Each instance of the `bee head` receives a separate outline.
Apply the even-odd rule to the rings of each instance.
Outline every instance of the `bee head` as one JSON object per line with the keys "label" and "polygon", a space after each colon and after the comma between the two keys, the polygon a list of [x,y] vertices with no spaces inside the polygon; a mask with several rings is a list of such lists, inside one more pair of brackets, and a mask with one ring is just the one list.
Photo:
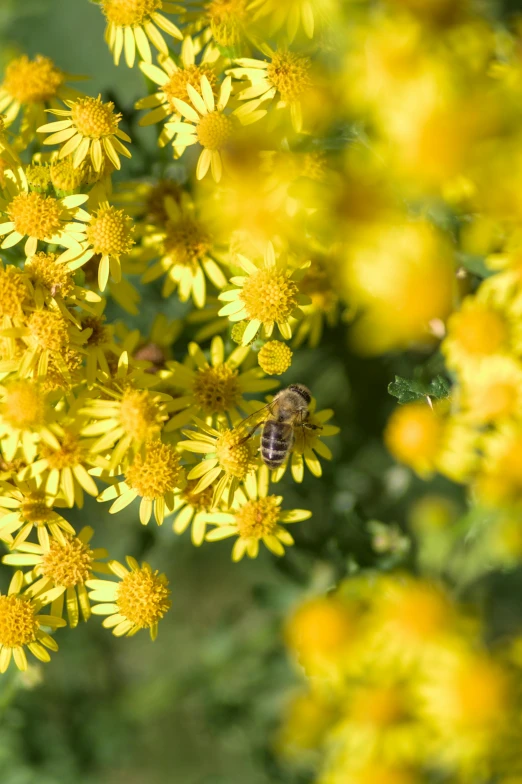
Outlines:
{"label": "bee head", "polygon": [[311,393],[307,387],[301,384],[293,384],[288,387],[288,389],[297,393],[303,398],[307,405],[309,405],[311,401],[312,397]]}

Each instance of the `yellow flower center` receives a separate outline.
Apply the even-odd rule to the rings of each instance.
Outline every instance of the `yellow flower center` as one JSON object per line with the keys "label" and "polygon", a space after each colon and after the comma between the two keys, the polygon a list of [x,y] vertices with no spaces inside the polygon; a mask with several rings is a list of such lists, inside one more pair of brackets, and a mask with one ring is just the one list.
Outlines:
{"label": "yellow flower center", "polygon": [[29,273],[31,279],[35,285],[39,285],[51,292],[52,296],[58,295],[62,297],[68,296],[74,289],[75,285],[73,277],[73,273],[66,264],[56,263],[57,254],[51,253],[38,252],[30,259],[25,263],[25,271]]}
{"label": "yellow flower center", "polygon": [[73,467],[81,463],[83,455],[79,440],[76,434],[66,431],[62,439],[60,449],[56,450],[47,445],[42,445],[41,450],[42,457],[46,458],[51,470],[55,469],[60,470],[66,467]]}
{"label": "yellow flower center", "polygon": [[194,490],[199,480],[189,480],[181,495],[181,499],[189,506],[193,507],[196,512],[210,511],[213,497],[213,487],[211,486],[198,493],[194,493]]}
{"label": "yellow flower center", "polygon": [[414,641],[422,643],[437,636],[449,627],[451,620],[451,613],[449,603],[443,595],[430,586],[424,585],[411,585],[403,590],[400,595],[392,599],[390,610],[390,617],[393,623],[403,635]]}
{"label": "yellow flower center", "polygon": [[180,456],[173,447],[158,441],[153,441],[147,445],[145,454],[137,454],[125,475],[126,483],[133,489],[137,491],[140,496],[151,500],[163,497],[166,493],[171,492],[183,482],[185,472],[180,464]]}
{"label": "yellow flower center", "polygon": [[87,226],[87,238],[95,253],[103,255],[118,257],[130,251],[135,243],[133,238],[134,230],[132,219],[123,209],[119,210],[112,206],[101,207]]}
{"label": "yellow flower center", "polygon": [[211,66],[203,64],[204,65],[190,65],[184,68],[180,68],[171,75],[169,80],[162,88],[168,100],[172,110],[178,112],[172,98],[176,98],[187,101],[187,85],[190,85],[199,91],[200,87],[201,77],[205,75],[214,91],[217,84],[217,77]]}
{"label": "yellow flower center", "polygon": [[263,371],[269,375],[279,375],[285,372],[290,366],[293,353],[287,345],[281,341],[273,340],[266,343],[261,349],[258,354],[258,362]]}
{"label": "yellow flower center", "polygon": [[46,401],[39,387],[34,383],[28,380],[19,380],[9,383],[6,387],[2,410],[2,416],[7,423],[13,427],[22,430],[28,430],[42,425],[46,417]]}
{"label": "yellow flower center", "polygon": [[77,167],[73,167],[72,159],[66,159],[53,163],[50,169],[50,176],[51,182],[55,189],[62,192],[67,193],[73,192],[80,187],[84,180],[86,172],[86,168],[84,163]]}
{"label": "yellow flower center", "polygon": [[287,642],[290,647],[303,657],[308,658],[317,655],[327,657],[341,653],[351,641],[357,638],[357,618],[354,612],[334,598],[321,597],[307,601],[300,607],[290,619],[286,631]]}
{"label": "yellow flower center", "polygon": [[251,538],[260,539],[265,536],[273,534],[278,523],[280,510],[276,496],[269,496],[267,497],[248,501],[235,515],[235,519],[241,538],[247,539]]}
{"label": "yellow flower center", "polygon": [[493,728],[501,716],[505,716],[509,701],[509,684],[505,673],[497,663],[484,658],[473,662],[465,662],[457,676],[453,685],[455,695],[455,711],[457,720],[463,725],[472,727]]}
{"label": "yellow flower center", "polygon": [[27,296],[27,290],[21,272],[15,267],[10,265],[5,268],[0,267],[0,315],[5,315],[11,317],[18,317],[23,315],[23,304]]}
{"label": "yellow flower center", "polygon": [[238,371],[224,363],[214,367],[201,368],[196,372],[193,388],[193,395],[198,406],[206,413],[223,413],[237,405],[241,399],[241,392],[238,381]]}
{"label": "yellow flower center", "polygon": [[225,115],[219,110],[215,110],[206,115],[202,116],[197,126],[197,134],[198,140],[202,146],[212,151],[221,149],[227,143],[231,136],[233,131],[233,122],[231,118]]}
{"label": "yellow flower center", "polygon": [[212,33],[215,40],[219,46],[230,47],[236,45],[240,42],[242,23],[246,20],[247,14],[247,0],[212,0],[207,7],[207,15],[210,20]]}
{"label": "yellow flower center", "polygon": [[34,492],[26,494],[25,498],[20,507],[20,516],[24,521],[38,525],[44,525],[53,521],[56,517],[56,513],[45,502],[45,494],[39,490]]}
{"label": "yellow flower center", "polygon": [[188,218],[178,221],[168,220],[165,227],[165,236],[163,242],[163,255],[174,263],[187,265],[195,270],[199,261],[205,257],[211,247],[210,237],[201,224]]}
{"label": "yellow flower center", "polygon": [[67,588],[82,584],[91,577],[93,559],[93,552],[89,546],[76,537],[71,537],[63,544],[52,538],[50,540],[50,549],[42,557],[42,570],[44,575],[52,579],[57,586],[62,586]]}
{"label": "yellow flower center", "polygon": [[304,92],[310,84],[309,74],[310,62],[308,58],[289,52],[279,52],[274,54],[272,61],[267,68],[267,75],[270,82],[277,90],[280,94],[283,100],[290,101],[294,100]]}
{"label": "yellow flower center", "polygon": [[40,348],[52,351],[60,351],[68,344],[69,340],[68,326],[65,320],[62,316],[50,311],[41,310],[33,312],[28,321],[28,327],[31,335]]}
{"label": "yellow flower center", "polygon": [[24,169],[27,179],[29,187],[40,192],[45,192],[50,184],[50,169],[47,165],[33,164]]}
{"label": "yellow flower center", "polygon": [[55,197],[45,196],[36,192],[21,193],[14,197],[7,209],[10,220],[14,222],[15,229],[20,235],[34,237],[40,240],[52,237],[60,232],[62,225],[60,219],[62,212],[62,205]]}
{"label": "yellow flower center", "polygon": [[242,480],[255,466],[249,441],[238,445],[239,435],[233,431],[229,430],[224,430],[216,440],[216,454],[220,467],[229,475]]}
{"label": "yellow flower center", "polygon": [[102,10],[108,21],[117,26],[140,26],[147,21],[152,13],[162,8],[162,0],[102,0]]}
{"label": "yellow flower center", "polygon": [[129,388],[123,393],[120,409],[120,421],[126,433],[136,441],[141,442],[151,439],[159,433],[167,416],[164,404],[155,400],[148,391]]}
{"label": "yellow flower center", "polygon": [[427,404],[411,403],[396,409],[389,421],[385,433],[385,441],[388,448],[396,459],[409,465],[414,465],[419,461],[426,461],[431,462],[436,456],[440,446],[443,425],[441,419],[431,410]]}
{"label": "yellow flower center", "polygon": [[114,114],[114,104],[111,102],[103,103],[100,96],[96,98],[91,97],[81,98],[74,102],[71,108],[71,115],[72,121],[79,133],[88,138],[97,139],[114,134],[118,128],[118,125],[121,118],[121,114]]}
{"label": "yellow flower center", "polygon": [[49,101],[55,97],[65,78],[63,73],[58,69],[49,58],[39,55],[32,61],[25,55],[8,64],[6,68],[3,88],[14,99],[22,104],[41,103]]}
{"label": "yellow flower center", "polygon": [[359,723],[367,723],[379,728],[386,728],[403,719],[405,715],[404,706],[399,689],[392,687],[376,687],[362,690],[355,696],[352,707],[352,713],[355,720]]}
{"label": "yellow flower center", "polygon": [[499,351],[505,346],[508,336],[507,324],[499,313],[484,308],[479,310],[468,310],[455,314],[451,320],[449,332],[450,337],[457,341],[468,354],[477,355],[489,355]]}
{"label": "yellow flower center", "polygon": [[170,592],[167,587],[168,581],[164,575],[143,568],[138,570],[132,570],[122,579],[118,587],[116,601],[120,613],[128,620],[140,628],[149,628],[159,621],[166,613],[172,604],[168,598]]}
{"label": "yellow flower center", "polygon": [[26,645],[35,641],[39,626],[33,602],[26,598],[14,594],[7,596],[0,596],[0,645],[10,648],[16,648]]}
{"label": "yellow flower center", "polygon": [[257,319],[266,325],[275,322],[286,322],[297,306],[298,289],[296,284],[277,268],[262,268],[248,277],[243,286],[240,296],[245,305],[246,310],[250,319]]}

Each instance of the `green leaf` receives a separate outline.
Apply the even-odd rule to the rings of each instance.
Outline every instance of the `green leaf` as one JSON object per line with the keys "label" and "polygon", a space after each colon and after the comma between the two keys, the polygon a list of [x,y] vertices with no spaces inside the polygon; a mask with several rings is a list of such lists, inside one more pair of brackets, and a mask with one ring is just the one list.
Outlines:
{"label": "green leaf", "polygon": [[400,405],[424,399],[428,397],[432,399],[440,399],[448,397],[450,393],[450,384],[448,380],[442,376],[438,375],[428,383],[415,379],[406,379],[399,376],[395,376],[395,380],[388,385],[388,390],[389,394],[397,398]]}

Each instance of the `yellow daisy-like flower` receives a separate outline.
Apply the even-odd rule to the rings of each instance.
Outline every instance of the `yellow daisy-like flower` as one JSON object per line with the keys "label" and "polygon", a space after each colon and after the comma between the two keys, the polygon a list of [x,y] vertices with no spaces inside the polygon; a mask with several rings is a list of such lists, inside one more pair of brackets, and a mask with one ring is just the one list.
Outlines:
{"label": "yellow daisy-like flower", "polygon": [[62,619],[65,601],[67,609],[68,621],[71,628],[77,627],[79,621],[80,611],[84,621],[88,620],[91,614],[91,610],[85,583],[93,577],[93,573],[109,573],[107,564],[97,561],[108,556],[107,551],[103,548],[92,549],[89,544],[94,532],[92,527],[88,526],[83,528],[77,536],[68,536],[58,539],[51,537],[45,545],[26,542],[20,543],[14,552],[3,557],[2,562],[11,566],[32,567],[30,575],[31,581],[30,587],[25,591],[26,595],[37,599],[52,588],[55,595],[51,607],[51,615]]}
{"label": "yellow daisy-like flower", "polygon": [[34,191],[30,192],[24,169],[20,167],[14,171],[6,172],[6,198],[0,198],[0,211],[6,215],[7,219],[0,223],[0,236],[5,236],[1,245],[4,249],[12,247],[27,237],[24,249],[25,255],[29,257],[36,253],[38,241],[59,245],[77,253],[81,252],[81,243],[85,241],[85,222],[90,219],[90,215],[80,207],[89,199],[87,195],[75,194],[58,199],[52,196],[47,196]]}
{"label": "yellow daisy-like flower", "polygon": [[110,514],[115,514],[139,497],[141,498],[139,514],[141,523],[146,526],[153,513],[159,526],[164,522],[165,509],[172,511],[174,507],[174,491],[185,486],[185,473],[178,453],[171,445],[152,440],[137,453],[125,473],[125,481],[111,485],[98,496],[98,501],[114,500],[109,510]]}
{"label": "yellow daisy-like flower", "polygon": [[205,455],[204,459],[188,472],[187,476],[188,480],[198,480],[192,492],[197,494],[214,484],[214,492],[212,502],[212,507],[217,505],[226,492],[230,503],[238,487],[258,466],[258,461],[255,454],[257,450],[254,446],[252,439],[244,441],[242,434],[234,430],[225,429],[220,431],[207,425],[203,421],[195,419],[198,430],[188,430],[182,431],[188,440],[179,441],[178,448],[198,454]]}
{"label": "yellow daisy-like flower", "polygon": [[471,367],[467,365],[462,368],[459,378],[459,401],[464,418],[479,425],[497,422],[519,417],[522,410],[522,363],[508,356],[492,356],[480,360]]}
{"label": "yellow daisy-like flower", "polygon": [[522,498],[522,429],[519,422],[509,422],[499,425],[496,430],[484,433],[480,441],[482,457],[477,477],[475,479],[475,489],[479,497],[484,503],[496,506],[505,505],[511,503],[519,503]]}
{"label": "yellow daisy-like flower", "polygon": [[24,577],[22,571],[16,571],[11,581],[6,595],[0,594],[0,673],[5,673],[13,657],[18,670],[25,671],[28,665],[25,651],[25,647],[38,659],[43,662],[49,662],[50,656],[47,649],[54,651],[58,651],[58,646],[54,639],[43,628],[49,628],[53,630],[66,625],[63,619],[41,613],[42,608],[54,599],[56,592],[50,591],[44,596],[33,600],[26,591],[22,592]]}
{"label": "yellow daisy-like flower", "polygon": [[64,535],[75,535],[75,529],[52,508],[56,501],[55,497],[47,495],[42,486],[41,482],[35,481],[24,482],[16,480],[16,485],[6,482],[0,491],[0,531],[11,534],[18,530],[12,546],[17,547],[29,537],[35,528],[41,546],[48,546],[49,538],[49,532],[58,541],[65,542]]}
{"label": "yellow daisy-like flower", "polygon": [[174,147],[183,150],[188,146],[198,143],[203,148],[199,157],[196,170],[196,176],[199,181],[205,176],[210,168],[215,182],[220,182],[222,175],[222,151],[230,141],[234,131],[234,118],[224,112],[231,94],[231,78],[227,77],[221,84],[217,103],[215,102],[213,90],[207,76],[203,75],[200,80],[200,93],[187,82],[186,89],[190,102],[173,97],[172,102],[180,114],[187,121],[169,123],[169,131],[175,131]]}
{"label": "yellow daisy-like flower", "polygon": [[165,0],[101,0],[102,10],[107,20],[105,38],[113,55],[115,65],[119,64],[122,51],[124,50],[127,67],[133,67],[137,51],[142,60],[149,64],[152,60],[149,40],[161,54],[167,57],[169,53],[168,46],[160,30],[177,39],[182,40],[183,36],[178,28],[161,12],[170,13],[178,13],[183,10],[180,6]]}
{"label": "yellow daisy-like flower", "polygon": [[103,621],[103,627],[112,629],[115,636],[132,636],[141,629],[149,629],[151,639],[156,640],[159,622],[171,606],[169,598],[168,581],[165,575],[151,569],[149,563],[143,562],[141,567],[133,557],[127,556],[126,559],[129,569],[116,561],[111,561],[109,565],[113,573],[119,578],[119,582],[104,580],[89,580],[86,585],[92,591],[89,595],[91,602],[100,602],[92,607],[93,614],[109,616]]}
{"label": "yellow daisy-like flower", "polygon": [[59,449],[59,443],[49,427],[54,417],[48,402],[48,397],[43,391],[41,386],[38,382],[28,379],[15,379],[6,381],[0,388],[0,435],[3,457],[8,461],[13,460],[19,447],[27,464],[31,463],[35,458],[37,451],[37,444],[40,439]]}
{"label": "yellow daisy-like flower", "polygon": [[232,48],[238,47],[245,40],[245,27],[249,19],[248,0],[213,0],[205,4],[205,11],[210,27],[210,32],[216,44],[221,47]]}
{"label": "yellow daisy-like flower", "polygon": [[260,109],[261,104],[271,101],[278,95],[278,108],[289,107],[294,130],[299,133],[302,128],[302,114],[301,97],[311,85],[309,76],[310,62],[307,57],[287,51],[274,51],[267,49],[271,58],[271,62],[249,58],[239,58],[234,61],[239,67],[230,69],[227,73],[238,79],[249,79],[251,86],[237,92],[237,98],[245,103],[234,113],[244,125],[256,122],[267,114],[267,108]]}
{"label": "yellow daisy-like flower", "polygon": [[322,336],[325,323],[330,327],[334,327],[338,321],[339,309],[339,288],[336,284],[336,278],[331,260],[326,256],[317,254],[312,257],[312,261],[300,284],[300,291],[311,299],[311,304],[302,307],[303,314],[296,328],[292,345],[298,349],[306,340],[311,348],[316,348],[319,344]]}
{"label": "yellow daisy-like flower", "polygon": [[228,282],[217,261],[216,243],[211,233],[203,222],[196,217],[193,202],[187,198],[182,198],[179,204],[171,198],[166,198],[164,204],[166,219],[158,227],[148,226],[141,253],[143,259],[161,257],[143,274],[142,283],[148,283],[166,274],[161,294],[167,298],[177,288],[179,300],[185,303],[191,297],[198,308],[204,307],[206,298],[207,277],[217,289],[223,289]]}
{"label": "yellow daisy-like flower", "polygon": [[[185,532],[191,524],[191,539],[194,546],[199,546],[204,542],[207,526],[207,514],[212,510],[213,488],[209,486],[200,492],[195,492],[198,480],[189,480],[182,491],[175,494],[173,512],[175,516],[172,528],[175,533],[179,535]],[[2,532],[0,527],[0,537]]]}
{"label": "yellow daisy-like flower", "polygon": [[276,340],[272,340],[265,343],[260,350],[258,354],[258,363],[262,370],[269,375],[281,375],[291,366],[292,352],[286,344]]}
{"label": "yellow daisy-like flower", "polygon": [[118,171],[121,167],[119,155],[130,158],[131,154],[121,141],[131,142],[130,137],[118,128],[122,115],[114,112],[114,104],[110,102],[104,103],[99,95],[97,98],[90,97],[80,98],[74,101],[64,101],[68,109],[51,109],[47,111],[64,119],[45,124],[38,128],[38,133],[51,133],[42,143],[48,145],[63,144],[59,152],[59,159],[72,155],[72,163],[75,168],[80,167],[89,155],[95,172],[100,172],[108,160]]}
{"label": "yellow daisy-like flower", "polygon": [[282,496],[268,495],[269,479],[268,470],[264,465],[256,475],[251,475],[245,482],[245,492],[240,488],[236,492],[229,512],[211,512],[206,515],[207,522],[216,524],[216,528],[206,534],[206,541],[217,541],[234,536],[238,537],[232,549],[232,560],[237,562],[246,554],[251,558],[257,557],[261,540],[272,553],[278,556],[284,555],[284,545],[289,546],[294,544],[293,536],[280,524],[299,522],[311,518],[312,512],[300,509],[288,511],[281,509]]}
{"label": "yellow daisy-like flower", "polygon": [[69,307],[77,307],[91,312],[93,304],[102,302],[100,296],[94,292],[80,286],[75,283],[73,271],[66,265],[57,262],[58,254],[52,253],[39,252],[26,260],[24,266],[24,277],[29,289],[30,295],[37,309],[41,309],[45,306],[51,310],[59,310],[65,318],[69,318]]}
{"label": "yellow daisy-like flower", "polygon": [[283,258],[276,259],[272,243],[268,243],[264,256],[264,261],[258,265],[238,253],[236,257],[246,275],[233,277],[229,280],[236,288],[222,292],[218,298],[227,303],[219,312],[219,316],[226,316],[233,322],[245,320],[249,322],[244,332],[242,342],[244,346],[248,345],[262,326],[266,337],[271,337],[275,323],[284,339],[293,337],[289,319],[300,313],[300,306],[309,302],[308,298],[300,294],[298,283],[303,274],[304,266],[294,270],[289,269]]}
{"label": "yellow daisy-like flower", "polygon": [[207,424],[211,424],[217,420],[229,421],[233,424],[237,423],[245,413],[246,409],[243,394],[261,392],[277,387],[278,382],[265,379],[262,369],[255,368],[239,373],[239,368],[249,354],[249,347],[236,347],[226,360],[223,339],[217,336],[212,339],[210,350],[210,363],[197,343],[189,343],[188,363],[183,364],[176,362],[168,362],[167,366],[170,376],[166,376],[166,381],[183,391],[182,396],[174,399],[170,410],[181,412],[172,418],[166,427],[167,432],[176,429],[189,423],[194,416],[204,417]]}

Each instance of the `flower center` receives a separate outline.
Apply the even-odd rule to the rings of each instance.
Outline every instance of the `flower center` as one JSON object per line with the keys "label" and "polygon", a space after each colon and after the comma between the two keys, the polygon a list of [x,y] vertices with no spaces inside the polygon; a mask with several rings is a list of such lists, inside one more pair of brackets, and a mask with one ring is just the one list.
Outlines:
{"label": "flower center", "polygon": [[7,93],[22,104],[35,103],[43,103],[49,101],[56,96],[58,90],[64,81],[64,75],[53,63],[49,58],[37,55],[34,61],[30,61],[28,57],[24,55],[8,64],[6,68],[3,87]]}
{"label": "flower center", "polygon": [[69,336],[67,324],[62,316],[50,311],[44,311],[42,310],[33,312],[28,321],[28,327],[31,335],[40,348],[58,352],[68,344],[69,340]]}
{"label": "flower center", "polygon": [[181,484],[184,477],[184,471],[180,464],[180,456],[172,446],[156,441],[147,444],[145,455],[137,454],[125,475],[126,483],[132,488],[137,491],[140,496],[151,500],[159,498],[172,491]]}
{"label": "flower center", "polygon": [[49,186],[50,180],[50,169],[48,166],[39,164],[32,164],[27,167],[25,171],[29,187],[40,192],[45,192]]}
{"label": "flower center", "polygon": [[213,37],[218,45],[227,47],[237,45],[240,40],[242,22],[246,19],[247,13],[247,0],[212,0],[207,7],[207,14],[210,20]]}
{"label": "flower center", "polygon": [[263,371],[269,375],[279,375],[285,372],[291,366],[292,351],[286,344],[280,341],[275,340],[266,342],[258,354],[258,362]]}
{"label": "flower center", "polygon": [[62,264],[56,263],[57,254],[50,253],[38,252],[29,260],[25,263],[25,270],[29,273],[34,284],[39,285],[50,291],[54,297],[57,293],[64,298],[73,292],[74,286],[73,274],[66,264]]}
{"label": "flower center", "polygon": [[462,311],[454,316],[451,331],[455,340],[459,342],[467,353],[475,355],[489,355],[501,350],[505,346],[508,335],[507,326],[500,314],[490,310],[484,310]]}
{"label": "flower center", "polygon": [[218,459],[220,467],[228,474],[239,479],[244,479],[247,475],[255,466],[255,462],[252,455],[251,448],[248,441],[238,445],[239,436],[231,430],[226,430],[221,433],[216,442],[216,455]]}
{"label": "flower center", "polygon": [[214,91],[217,83],[217,78],[212,68],[208,65],[202,65],[190,65],[184,68],[180,68],[172,74],[169,80],[162,88],[166,96],[173,111],[177,111],[172,98],[176,98],[187,101],[187,85],[189,84],[199,91],[201,78],[204,74],[205,75]]}
{"label": "flower center", "polygon": [[42,561],[43,574],[52,579],[57,586],[72,587],[83,583],[90,578],[93,561],[93,552],[89,546],[76,537],[72,537],[63,544],[51,538],[49,551],[44,554]]}
{"label": "flower center", "polygon": [[82,329],[92,329],[92,332],[86,343],[90,346],[99,346],[108,342],[110,336],[109,331],[105,324],[105,317],[88,316],[82,320]]}
{"label": "flower center", "polygon": [[23,236],[31,236],[41,240],[52,237],[60,232],[61,226],[60,218],[62,211],[62,206],[56,198],[49,196],[45,196],[36,192],[21,193],[14,197],[7,210],[9,217],[14,223],[16,231]]}
{"label": "flower center", "polygon": [[193,394],[198,406],[208,413],[223,413],[237,405],[241,399],[241,392],[238,381],[238,371],[224,363],[215,367],[202,368],[197,371],[193,389]]}
{"label": "flower center", "polygon": [[216,110],[201,117],[200,121],[197,127],[197,134],[200,144],[204,147],[212,151],[221,149],[227,143],[231,136],[233,131],[233,122],[231,118],[223,114],[221,111]]}
{"label": "flower center", "polygon": [[211,509],[213,496],[213,487],[209,486],[202,491],[198,493],[193,492],[199,480],[189,480],[185,488],[181,494],[181,499],[186,502],[187,505],[193,507],[196,512],[208,511]]}
{"label": "flower center", "polygon": [[404,706],[399,689],[391,687],[376,687],[362,690],[356,695],[352,708],[353,714],[357,722],[370,724],[379,728],[385,728],[401,721],[405,716]]}
{"label": "flower center", "polygon": [[0,315],[5,315],[11,317],[18,317],[23,315],[23,304],[27,295],[27,290],[21,272],[15,267],[10,265],[5,269],[0,266]]}
{"label": "flower center", "polygon": [[56,516],[56,514],[51,507],[47,506],[44,493],[40,491],[26,494],[25,498],[20,507],[20,515],[24,521],[32,523],[36,525],[44,525],[54,520]]}
{"label": "flower center", "polygon": [[129,388],[124,392],[120,408],[120,420],[125,432],[135,440],[141,442],[152,439],[160,431],[167,416],[164,405],[155,401],[147,390],[140,391]]}
{"label": "flower center", "polygon": [[103,255],[118,257],[130,251],[135,242],[132,237],[134,230],[132,218],[123,211],[111,206],[100,208],[87,227],[87,238],[95,253]]}
{"label": "flower center", "polygon": [[162,8],[162,0],[102,0],[102,10],[108,21],[118,26],[141,26],[153,12]]}
{"label": "flower center", "polygon": [[118,128],[118,125],[121,118],[121,114],[114,114],[114,104],[111,102],[103,103],[100,96],[96,98],[91,97],[81,98],[74,102],[71,109],[71,115],[72,121],[79,133],[86,137],[97,139],[114,134]]}
{"label": "flower center", "polygon": [[53,163],[50,168],[50,174],[51,182],[55,189],[67,193],[76,190],[83,182],[85,175],[85,166],[83,163],[79,166],[75,168],[71,159],[66,159]]}
{"label": "flower center", "polygon": [[251,538],[260,539],[267,535],[273,534],[279,519],[279,507],[276,496],[269,496],[267,497],[248,501],[235,515],[235,519],[240,536],[245,539]]}
{"label": "flower center", "polygon": [[272,61],[267,68],[267,75],[269,80],[281,95],[282,99],[289,101],[294,100],[305,91],[310,84],[309,74],[310,62],[308,58],[289,52],[279,52],[274,54]]}
{"label": "flower center", "polygon": [[143,568],[138,570],[133,570],[126,575],[119,584],[116,601],[120,612],[125,618],[140,628],[149,628],[159,621],[166,613],[172,604],[168,598],[170,592],[167,587],[168,583],[164,575]]}
{"label": "flower center", "polygon": [[46,409],[45,398],[38,386],[28,380],[18,380],[10,383],[6,388],[2,411],[2,416],[12,427],[25,430],[42,425],[45,421]]}
{"label": "flower center", "polygon": [[60,450],[55,450],[44,444],[41,448],[42,456],[47,459],[51,471],[55,469],[60,470],[66,467],[73,467],[79,464],[82,459],[82,450],[77,436],[70,432],[66,431],[62,439]]}
{"label": "flower center", "polygon": [[198,261],[205,257],[211,247],[210,236],[198,222],[188,219],[178,221],[168,220],[165,227],[165,237],[163,241],[163,252],[166,257],[170,257],[174,263],[183,264],[196,270]]}
{"label": "flower center", "polygon": [[297,306],[298,289],[296,284],[280,271],[274,268],[267,269],[263,268],[248,277],[243,286],[240,296],[251,319],[257,319],[264,323],[285,322],[290,316]]}
{"label": "flower center", "polygon": [[13,594],[6,596],[0,596],[0,645],[10,648],[17,648],[35,641],[39,625],[35,612],[34,604],[28,599]]}

